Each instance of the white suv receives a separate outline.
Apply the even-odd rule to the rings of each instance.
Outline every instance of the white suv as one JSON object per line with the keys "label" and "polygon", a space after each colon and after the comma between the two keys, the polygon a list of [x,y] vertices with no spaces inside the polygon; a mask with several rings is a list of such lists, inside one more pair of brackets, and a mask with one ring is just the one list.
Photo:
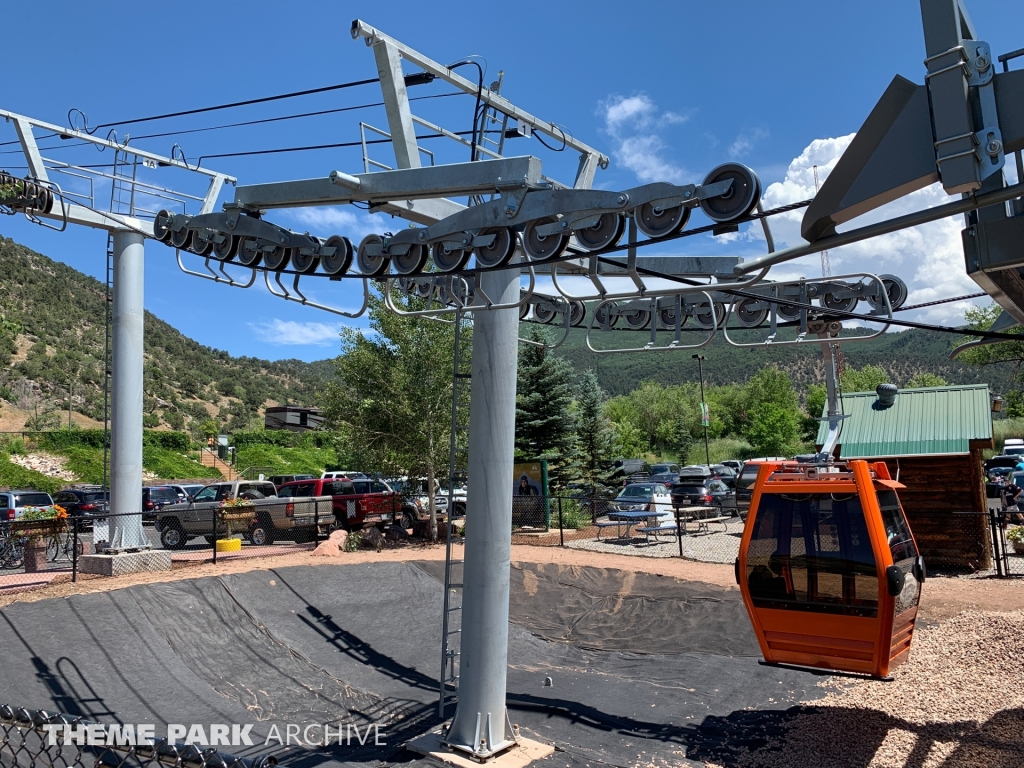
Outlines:
{"label": "white suv", "polygon": [[4,522],[18,519],[24,512],[25,508],[32,507],[40,508],[53,506],[53,500],[48,493],[31,490],[15,490],[13,491],[0,491],[0,522]]}

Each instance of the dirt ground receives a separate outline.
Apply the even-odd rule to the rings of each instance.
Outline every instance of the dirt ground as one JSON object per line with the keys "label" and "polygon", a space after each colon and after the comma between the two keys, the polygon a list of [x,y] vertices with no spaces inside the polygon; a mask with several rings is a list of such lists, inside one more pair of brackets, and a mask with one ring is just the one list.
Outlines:
{"label": "dirt ground", "polygon": [[[326,566],[372,562],[389,562],[411,560],[443,560],[445,552],[443,545],[412,544],[400,548],[375,551],[344,552],[337,558],[312,557],[309,551],[270,557],[261,557],[192,565],[177,564],[172,572],[143,573],[114,578],[82,577],[76,585],[67,581],[36,590],[0,596],[0,608],[15,602],[32,602],[44,599],[118,589],[136,584],[163,582],[300,565]],[[610,554],[547,546],[512,545],[511,561],[600,567],[653,574],[735,588],[734,566],[704,563],[672,558],[651,558]],[[1024,580],[932,577],[928,579],[923,590],[919,616],[925,622],[940,622],[966,611],[1007,612],[1024,609]]]}

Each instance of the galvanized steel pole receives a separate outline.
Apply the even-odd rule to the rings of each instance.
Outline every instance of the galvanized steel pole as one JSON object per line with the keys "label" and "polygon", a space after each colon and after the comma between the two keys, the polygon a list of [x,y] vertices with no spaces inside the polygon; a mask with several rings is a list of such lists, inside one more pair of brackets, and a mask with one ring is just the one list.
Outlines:
{"label": "galvanized steel pole", "polygon": [[[469,522],[465,541],[461,651],[457,710],[445,741],[453,747],[483,759],[513,744],[508,731],[505,704],[507,666],[514,434],[518,344],[518,312],[513,309],[481,312],[474,314],[467,504]],[[510,269],[482,274],[482,291],[496,303],[514,303],[519,297],[519,270]]]}
{"label": "galvanized steel pole", "polygon": [[138,516],[109,518],[109,549],[116,551],[145,548],[150,545],[143,529],[141,514],[143,409],[144,319],[144,238],[142,234],[128,230],[114,230],[113,235],[114,256],[112,328],[112,389],[110,510],[115,516],[137,512]]}

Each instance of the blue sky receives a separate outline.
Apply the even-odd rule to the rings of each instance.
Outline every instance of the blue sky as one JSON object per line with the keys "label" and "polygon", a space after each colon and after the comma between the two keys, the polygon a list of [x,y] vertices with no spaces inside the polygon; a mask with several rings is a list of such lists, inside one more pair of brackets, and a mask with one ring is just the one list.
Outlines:
{"label": "blue sky", "polygon": [[[854,2],[547,2],[426,4],[418,2],[177,3],[168,5],[106,2],[102,10],[59,0],[46,6],[18,3],[4,10],[5,40],[46,40],[29,75],[5,78],[0,107],[63,125],[71,107],[87,113],[91,125],[375,77],[372,52],[348,35],[351,19],[358,17],[444,64],[476,53],[486,60],[488,83],[504,70],[504,95],[536,116],[559,123],[612,157],[610,169],[598,173],[598,185],[618,189],[654,180],[697,182],[722,161],[740,160],[759,172],[771,205],[808,197],[812,164],[825,175],[895,73],[922,83],[924,54],[918,2]],[[199,342],[241,355],[312,360],[336,355],[341,323],[364,324],[274,298],[263,288],[240,291],[180,274],[170,249],[150,240],[146,246],[147,308]],[[833,273],[866,269],[895,272],[911,284],[911,302],[959,295],[976,289],[964,274],[956,221],[949,221],[833,255]],[[133,141],[138,146],[167,155],[176,140],[190,160],[210,154],[358,140],[358,120],[386,128],[382,107],[301,120]],[[122,128],[134,136],[379,102],[379,86],[369,85],[326,94]],[[355,148],[203,161],[248,183],[325,176],[333,169],[361,172],[361,151]],[[0,221],[0,233],[90,274],[102,278],[106,233],[76,227],[58,235],[13,216]],[[399,228],[402,222],[347,209],[277,212],[270,219],[295,229],[360,238],[365,232]],[[1023,46],[1020,3],[1009,0],[976,0],[968,5],[980,34],[997,54]],[[729,238],[694,237],[665,247],[664,252],[760,254],[765,249],[756,232]],[[458,97],[417,101],[417,112],[454,130],[469,129],[473,99]],[[360,302],[350,284],[309,280],[310,296],[349,309]],[[565,179],[576,158],[556,155],[527,140],[516,152],[541,156],[547,173]],[[914,316],[924,320],[954,322],[964,307],[954,305]],[[797,215],[779,223],[778,240],[796,242]],[[932,205],[944,200],[942,193],[925,189],[905,205]],[[452,90],[439,82],[409,91],[414,97],[441,94]],[[778,275],[815,274],[817,256]],[[439,160],[462,160],[464,150],[445,150],[436,142]],[[0,168],[22,164],[19,155],[0,155]],[[101,162],[107,158],[89,149],[77,162]],[[69,159],[76,150],[60,148],[48,156]],[[13,131],[3,125],[0,140],[13,139]],[[373,155],[390,162],[382,148]]]}

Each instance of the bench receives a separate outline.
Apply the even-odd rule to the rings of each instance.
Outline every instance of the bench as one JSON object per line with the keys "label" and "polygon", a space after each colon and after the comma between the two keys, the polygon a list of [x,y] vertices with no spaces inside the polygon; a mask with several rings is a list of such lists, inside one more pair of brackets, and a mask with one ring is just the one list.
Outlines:
{"label": "bench", "polygon": [[[692,511],[688,514],[680,514],[679,517],[683,525],[682,534],[688,534],[688,522],[697,522],[697,528],[694,534],[706,533],[710,534],[712,532],[709,526],[710,523],[721,523],[723,527],[723,533],[728,531],[728,523],[733,516],[721,514],[723,510],[720,508],[709,508],[705,510]],[[713,510],[718,514],[709,514]]]}
{"label": "bench", "polygon": [[666,522],[655,526],[645,526],[637,527],[636,531],[645,535],[646,542],[650,544],[650,538],[652,534],[656,542],[659,541],[658,536],[659,533],[666,533],[670,532],[674,534],[678,531],[677,525],[673,522]]}
{"label": "bench", "polygon": [[598,521],[593,524],[598,528],[597,539],[600,540],[602,529],[614,526],[617,528],[617,537],[622,538],[621,529],[621,525],[627,525],[627,531],[629,524],[627,521]]}

